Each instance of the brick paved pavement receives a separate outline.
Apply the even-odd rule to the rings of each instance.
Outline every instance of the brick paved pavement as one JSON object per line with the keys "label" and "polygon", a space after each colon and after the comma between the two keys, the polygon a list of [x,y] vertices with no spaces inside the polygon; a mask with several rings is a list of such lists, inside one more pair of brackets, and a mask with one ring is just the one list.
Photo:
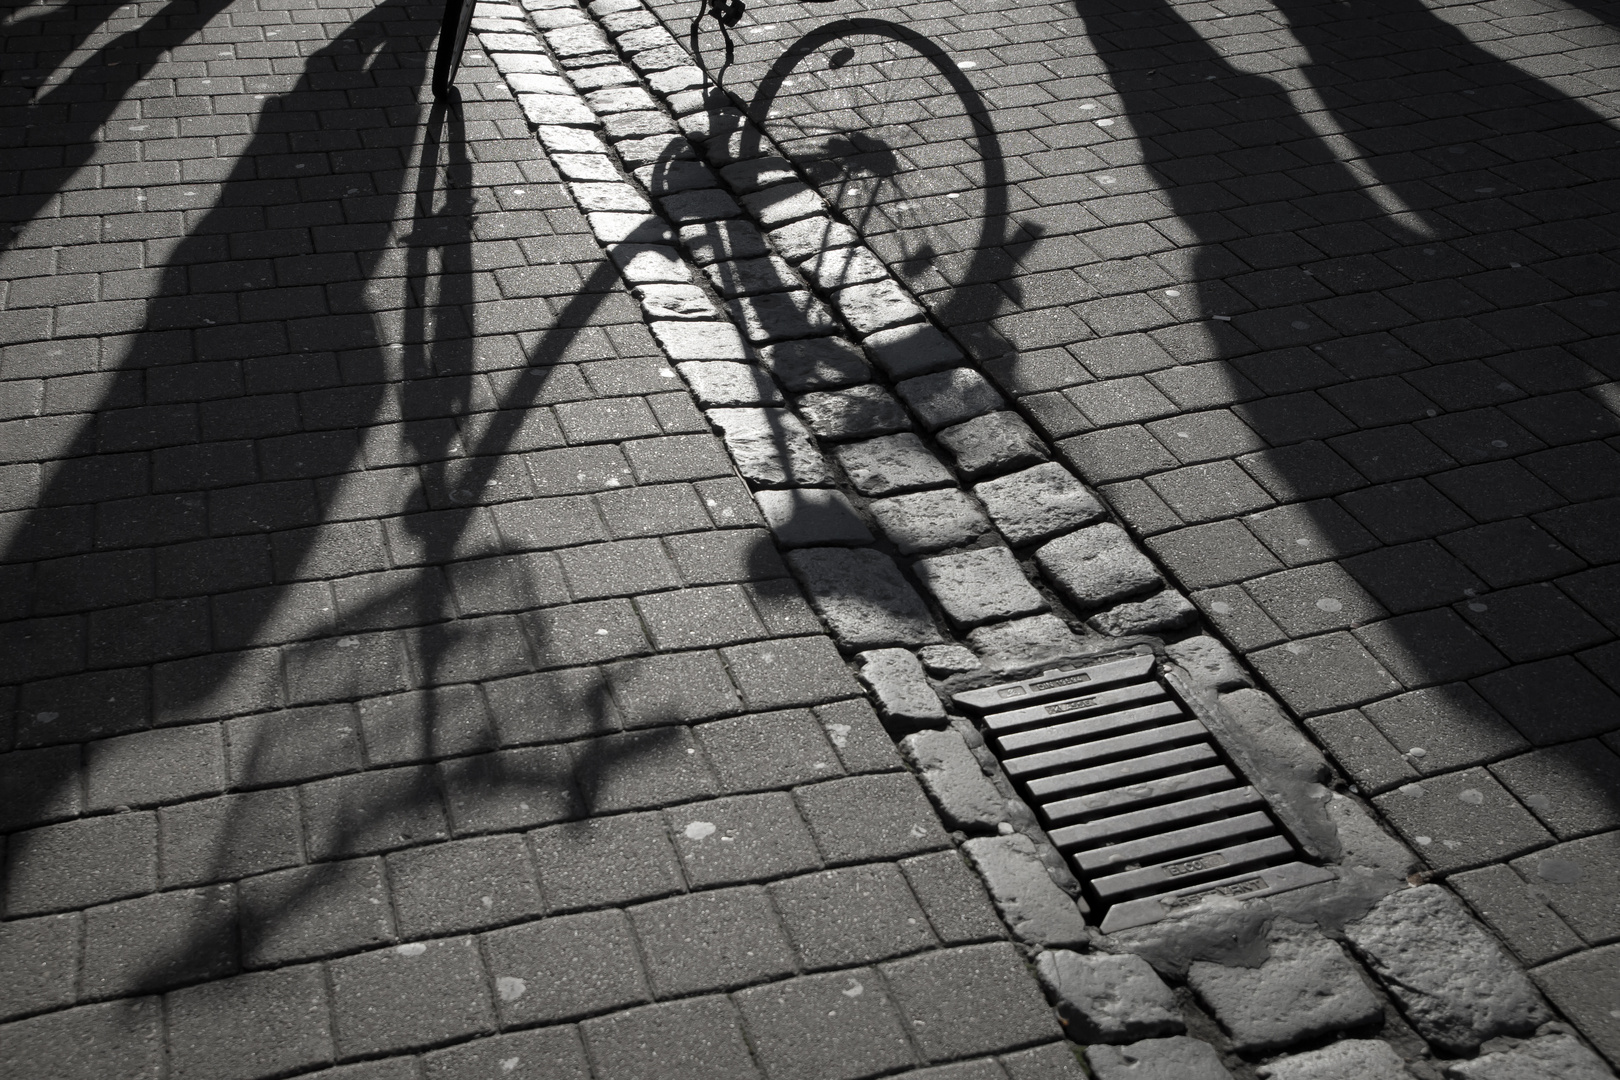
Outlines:
{"label": "brick paved pavement", "polygon": [[[1464,3],[1037,2],[879,6],[844,0],[811,6],[755,3],[741,26],[726,86],[1089,481],[1402,833],[1521,956],[1553,999],[1610,1049],[1620,1045],[1620,1015],[1611,1008],[1620,864],[1620,546],[1620,214],[1620,23],[1606,5],[1537,0]],[[683,38],[697,4],[656,4],[670,30]],[[718,72],[724,55],[711,21],[701,40],[706,65]],[[846,24],[805,36],[847,16],[890,21],[887,28]]]}
{"label": "brick paved pavement", "polygon": [[482,53],[470,49],[459,112],[431,110],[421,89],[437,8],[243,0],[202,5],[24,6],[4,26],[5,248],[0,496],[5,873],[0,931],[0,1059],[7,1074],[43,1078],[323,1076],[361,1078],[855,1076],[975,1058],[974,1075],[1075,1076],[1076,1066],[1033,978],[760,528],[752,502]]}

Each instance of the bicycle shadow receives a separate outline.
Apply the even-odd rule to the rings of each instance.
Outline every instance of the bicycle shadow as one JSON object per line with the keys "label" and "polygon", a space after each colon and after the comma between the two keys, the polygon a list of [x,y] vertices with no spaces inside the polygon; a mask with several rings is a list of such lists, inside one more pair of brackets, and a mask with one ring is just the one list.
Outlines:
{"label": "bicycle shadow", "polygon": [[[154,728],[178,733],[197,721],[231,720],[225,807],[202,835],[181,838],[188,869],[153,897],[171,897],[176,884],[224,885],[281,865],[247,865],[267,841],[255,793],[331,787],[324,781],[383,765],[387,781],[309,807],[292,847],[309,871],[243,915],[243,950],[317,911],[353,861],[426,841],[475,836],[521,804],[534,810],[504,829],[585,822],[596,811],[596,795],[679,741],[687,718],[655,702],[639,706],[633,726],[604,678],[548,683],[545,671],[590,660],[529,616],[567,599],[519,565],[579,508],[565,499],[531,535],[495,534],[490,507],[533,496],[520,455],[562,444],[540,404],[593,396],[573,363],[603,355],[591,323],[619,286],[613,264],[600,258],[552,314],[522,336],[497,324],[479,334],[488,243],[478,224],[495,187],[469,152],[468,122],[459,99],[421,103],[426,54],[410,5],[392,0],[366,13],[311,56],[296,86],[263,100],[257,134],[172,255],[133,339],[31,510],[21,514],[1,562],[36,569],[32,619],[12,623],[11,641],[5,682],[22,684],[13,746],[25,783],[6,795],[8,893],[52,871],[31,854],[52,822],[74,817],[101,741]],[[214,337],[196,309],[200,288],[235,293],[269,322],[310,314],[311,285],[295,272],[319,268],[324,253],[276,249],[287,233],[275,220],[244,225],[244,206],[321,219],[314,196],[359,185],[330,295],[343,310],[284,340],[257,327]],[[240,970],[236,921],[149,907],[152,935],[111,988],[87,988],[83,1000],[118,1000],[226,976]],[[279,128],[331,108],[331,69],[388,71],[390,122],[363,148],[336,131],[323,137],[339,173],[292,192],[265,182],[310,162]],[[114,443],[108,431],[181,375],[245,366],[257,374],[217,395],[232,406],[212,431],[199,431],[194,406],[145,408],[139,447]],[[281,430],[254,427],[302,404],[326,419],[285,457],[286,473],[246,483],[227,466],[241,439],[286,440]],[[198,462],[208,495],[145,495],[109,490],[123,463],[148,446]],[[515,726],[458,691],[538,669],[533,698],[506,696],[525,719]],[[145,601],[135,617],[84,630],[84,609],[109,597]],[[96,589],[52,590],[52,565],[93,576]],[[375,732],[356,700],[395,706]],[[52,523],[64,513],[101,530],[96,538]],[[119,494],[149,517],[109,515]],[[113,549],[114,564],[89,565],[95,546]],[[200,356],[174,337],[197,330]]]}

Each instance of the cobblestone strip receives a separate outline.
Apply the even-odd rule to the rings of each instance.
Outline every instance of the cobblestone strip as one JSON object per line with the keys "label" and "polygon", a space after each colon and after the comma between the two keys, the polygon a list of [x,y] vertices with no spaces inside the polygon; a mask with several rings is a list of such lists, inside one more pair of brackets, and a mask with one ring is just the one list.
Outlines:
{"label": "cobblestone strip", "polygon": [[[943,727],[947,718],[925,677],[961,675],[980,661],[942,634],[909,580],[918,581],[950,627],[992,663],[1010,666],[1095,648],[1058,617],[1061,601],[1087,613],[1092,632],[1115,637],[1177,631],[1197,613],[756,129],[705,89],[700,71],[638,0],[599,0],[590,6],[605,35],[568,0],[524,0],[560,67],[584,98],[558,92],[566,83],[536,84],[524,107],[602,242],[635,290],[660,342],[723,437],[814,606],[848,653],[894,729]],[[1520,970],[1452,897],[1437,886],[1393,894],[1344,930],[1366,967],[1358,969],[1343,945],[1306,926],[1282,922],[1263,936],[1269,958],[1258,970],[1212,963],[1179,972],[1206,1014],[1220,1023],[1213,1042],[1237,1065],[1333,1033],[1382,1026],[1403,1054],[1376,1040],[1348,1041],[1265,1064],[1261,1076],[1485,1075],[1534,1061],[1606,1077],[1607,1068],[1558,1024]],[[1092,1048],[1087,1059],[1099,1077],[1227,1075],[1219,1056],[1169,1013],[1169,990],[1145,961],[1071,951],[1089,943],[1052,889],[1067,876],[1050,850],[1014,829],[1020,815],[984,777],[968,725],[909,736],[902,745],[950,824],[966,831],[989,827],[1004,835],[965,841],[965,847],[1015,934],[1039,949],[1042,980],[1076,1038],[1122,1049]],[[536,61],[502,59],[494,36],[517,28],[519,12],[510,5],[481,5],[496,65],[533,71]],[[1199,637],[1181,652],[1218,670],[1236,667],[1223,649]],[[1379,950],[1377,926],[1428,924]],[[678,238],[710,283],[695,278],[672,244]],[[614,167],[608,149],[642,185],[636,189]],[[1432,1058],[1494,1051],[1472,1062]],[[1277,706],[1253,690],[1262,710],[1281,717]],[[1017,828],[1040,836],[1026,809]],[[831,445],[842,479],[817,444]],[[1384,994],[1376,996],[1364,984],[1369,972]],[[889,376],[880,386],[865,358]]]}

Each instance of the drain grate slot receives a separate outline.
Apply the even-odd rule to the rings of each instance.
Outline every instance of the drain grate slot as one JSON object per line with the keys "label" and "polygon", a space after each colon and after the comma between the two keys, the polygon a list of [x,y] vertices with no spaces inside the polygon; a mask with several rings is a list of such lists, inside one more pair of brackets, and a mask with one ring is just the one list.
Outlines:
{"label": "drain grate slot", "polygon": [[1043,820],[1052,842],[1071,862],[1107,932],[1154,921],[1175,907],[1209,895],[1261,895],[1330,878],[1328,871],[1306,864],[1268,807],[1265,799],[1226,757],[1195,713],[1156,672],[1152,655],[1136,655],[1089,666],[1046,671],[1036,678],[956,694],[955,703],[978,714],[997,759]]}

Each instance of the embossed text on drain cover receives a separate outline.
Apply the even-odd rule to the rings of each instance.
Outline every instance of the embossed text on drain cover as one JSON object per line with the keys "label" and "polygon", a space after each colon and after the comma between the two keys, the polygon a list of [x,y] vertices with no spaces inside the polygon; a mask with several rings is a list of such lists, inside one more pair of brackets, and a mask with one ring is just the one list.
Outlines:
{"label": "embossed text on drain cover", "polygon": [[1258,791],[1226,760],[1207,728],[1156,672],[1154,657],[1145,653],[1083,667],[1053,669],[1031,679],[957,693],[956,704],[979,715],[987,741],[1007,774],[1040,815],[1053,843],[1068,858],[1095,908],[1103,913],[1102,930],[1112,931],[1155,921],[1177,906],[1213,894],[1243,896],[1273,893],[1332,878],[1331,872],[1307,864]]}

